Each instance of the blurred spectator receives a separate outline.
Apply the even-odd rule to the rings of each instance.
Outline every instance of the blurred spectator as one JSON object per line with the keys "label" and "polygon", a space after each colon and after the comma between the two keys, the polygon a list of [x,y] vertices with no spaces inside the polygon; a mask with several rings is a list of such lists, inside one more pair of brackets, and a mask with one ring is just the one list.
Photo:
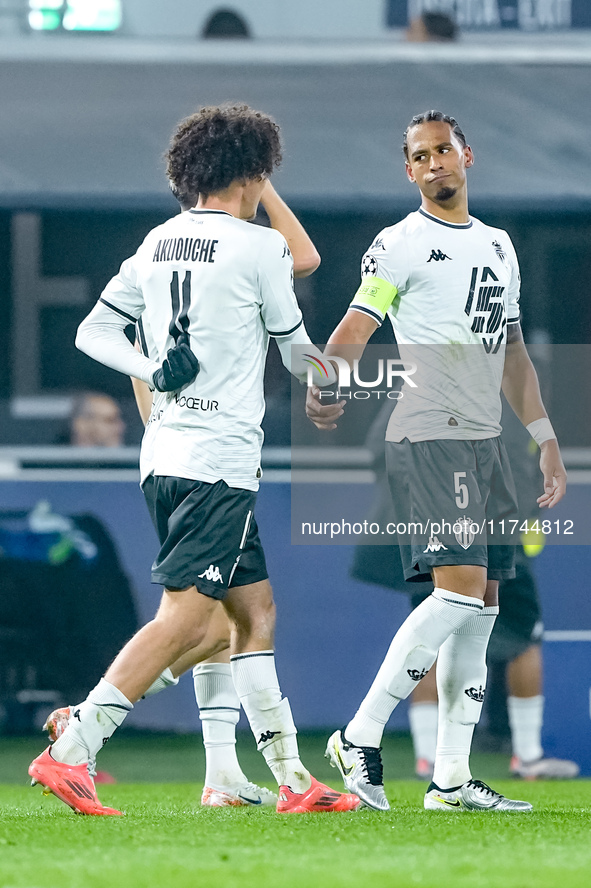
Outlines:
{"label": "blurred spectator", "polygon": [[85,392],[75,398],[69,424],[69,442],[72,446],[83,447],[119,447],[124,445],[125,423],[122,418],[119,406],[115,400],[109,396],[101,393]]}
{"label": "blurred spectator", "polygon": [[411,42],[450,42],[456,40],[458,35],[458,29],[455,21],[450,15],[440,12],[424,12],[421,16],[412,19],[406,32],[406,39]]}
{"label": "blurred spectator", "polygon": [[250,37],[250,33],[247,25],[243,18],[234,11],[226,9],[222,9],[214,13],[208,21],[203,31],[203,38],[229,39],[246,38]]}

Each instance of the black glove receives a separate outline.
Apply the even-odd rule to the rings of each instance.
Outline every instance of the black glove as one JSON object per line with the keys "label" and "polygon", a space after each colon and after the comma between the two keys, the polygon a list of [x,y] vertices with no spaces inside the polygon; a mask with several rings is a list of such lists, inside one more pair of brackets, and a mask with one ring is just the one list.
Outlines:
{"label": "black glove", "polygon": [[200,368],[199,361],[190,348],[188,334],[184,333],[179,336],[175,346],[168,351],[160,369],[156,370],[153,376],[153,385],[159,392],[165,392],[178,390],[194,380],[198,374]]}

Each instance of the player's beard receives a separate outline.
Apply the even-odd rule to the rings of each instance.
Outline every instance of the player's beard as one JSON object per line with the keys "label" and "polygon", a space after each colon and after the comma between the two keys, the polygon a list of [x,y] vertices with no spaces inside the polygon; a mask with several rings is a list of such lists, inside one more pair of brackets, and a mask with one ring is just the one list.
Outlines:
{"label": "player's beard", "polygon": [[435,200],[439,202],[445,202],[453,198],[457,194],[457,189],[448,186],[444,186],[436,193]]}

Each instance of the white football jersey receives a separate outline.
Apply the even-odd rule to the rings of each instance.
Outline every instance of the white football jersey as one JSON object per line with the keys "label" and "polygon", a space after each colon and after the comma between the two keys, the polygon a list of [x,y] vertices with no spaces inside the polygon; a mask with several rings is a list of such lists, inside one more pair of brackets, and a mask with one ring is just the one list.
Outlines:
{"label": "white football jersey", "polygon": [[349,308],[371,315],[380,325],[387,313],[392,324],[402,359],[406,365],[417,365],[412,377],[415,387],[405,384],[386,433],[386,440],[478,439],[496,436],[500,433],[501,400],[500,395],[508,324],[519,322],[519,271],[516,255],[508,234],[472,218],[466,224],[452,224],[430,215],[421,208],[379,234],[362,260],[362,284]]}
{"label": "white football jersey", "polygon": [[293,290],[293,261],[284,237],[278,231],[244,222],[223,211],[194,209],[180,214],[150,232],[134,256],[124,262],[101,296],[101,302],[133,322],[142,317],[150,333],[155,359],[161,363],[181,332],[189,334],[191,348],[201,364],[196,380],[181,391],[157,398],[163,413],[146,439],[151,451],[143,463],[151,462],[154,474],[214,482],[224,480],[229,486],[257,490],[260,476],[260,453],[263,437],[260,425],[264,413],[263,376],[269,336],[283,336],[298,328],[303,319]]}

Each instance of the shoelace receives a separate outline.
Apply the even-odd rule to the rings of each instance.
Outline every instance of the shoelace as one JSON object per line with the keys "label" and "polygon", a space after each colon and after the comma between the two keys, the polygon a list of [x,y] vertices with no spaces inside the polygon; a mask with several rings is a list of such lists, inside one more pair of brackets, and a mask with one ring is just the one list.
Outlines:
{"label": "shoelace", "polygon": [[362,761],[362,765],[370,785],[379,786],[383,784],[383,766],[381,758],[381,748],[367,747],[358,747],[359,754]]}
{"label": "shoelace", "polygon": [[478,790],[484,791],[486,795],[497,796],[501,798],[500,794],[499,794],[482,781],[478,780],[468,780],[468,786],[471,786]]}

